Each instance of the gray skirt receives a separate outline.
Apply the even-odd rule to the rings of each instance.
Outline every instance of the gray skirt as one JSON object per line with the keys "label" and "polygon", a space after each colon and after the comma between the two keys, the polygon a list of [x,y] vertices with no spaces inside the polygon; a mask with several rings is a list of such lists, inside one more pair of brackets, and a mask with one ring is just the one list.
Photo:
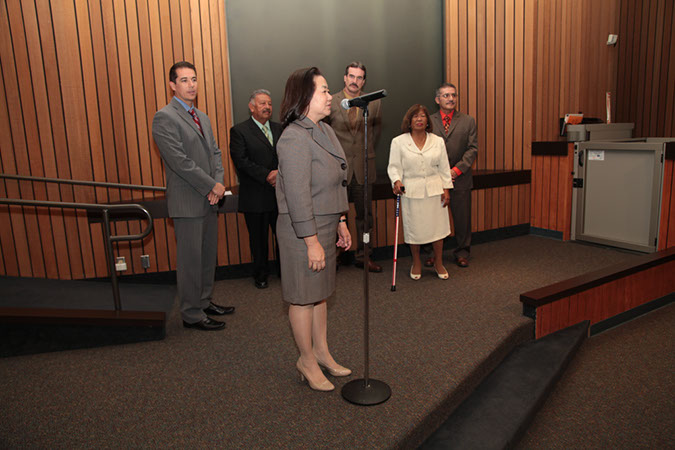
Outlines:
{"label": "gray skirt", "polygon": [[291,304],[304,305],[316,303],[329,297],[334,293],[336,285],[336,245],[338,220],[341,214],[315,216],[318,239],[324,250],[326,265],[325,269],[319,272],[313,272],[308,266],[307,247],[303,238],[297,238],[288,214],[279,214],[276,229],[280,258],[282,293],[283,300]]}

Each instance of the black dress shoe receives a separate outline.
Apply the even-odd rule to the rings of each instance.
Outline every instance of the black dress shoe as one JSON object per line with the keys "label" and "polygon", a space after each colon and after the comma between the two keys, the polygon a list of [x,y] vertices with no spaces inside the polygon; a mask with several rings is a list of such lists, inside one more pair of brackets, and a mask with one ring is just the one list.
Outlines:
{"label": "black dress shoe", "polygon": [[223,329],[226,325],[225,322],[217,321],[208,317],[198,322],[194,323],[190,323],[183,321],[184,328],[193,328],[205,331],[211,331]]}
{"label": "black dress shoe", "polygon": [[268,283],[266,279],[256,279],[254,282],[256,288],[260,289],[264,289],[268,287]]}
{"label": "black dress shoe", "polygon": [[458,257],[456,260],[456,264],[460,267],[465,268],[469,266],[468,260],[466,258],[462,257]]}
{"label": "black dress shoe", "polygon": [[213,303],[210,303],[208,307],[203,310],[208,315],[224,315],[231,314],[235,311],[235,307],[228,306],[226,307],[220,306]]}

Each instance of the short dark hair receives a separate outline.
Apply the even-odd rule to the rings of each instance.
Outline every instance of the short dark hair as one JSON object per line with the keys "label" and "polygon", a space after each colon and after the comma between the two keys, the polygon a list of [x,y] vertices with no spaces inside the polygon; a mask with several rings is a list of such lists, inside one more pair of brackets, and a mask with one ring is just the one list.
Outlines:
{"label": "short dark hair", "polygon": [[459,94],[457,87],[453,84],[448,82],[444,82],[436,89],[436,93],[435,97],[439,97],[440,95],[440,90],[444,88],[454,88],[457,95],[458,94]]}
{"label": "short dark hair", "polygon": [[411,124],[412,118],[417,112],[422,111],[424,112],[427,118],[426,132],[433,132],[433,127],[428,109],[424,105],[420,104],[415,104],[409,108],[404,117],[402,122],[401,127],[402,132],[406,133],[411,131]]}
{"label": "short dark hair", "polygon": [[358,61],[353,61],[346,66],[344,75],[347,76],[348,74],[349,68],[356,68],[364,71],[364,75],[363,77],[365,82],[367,72],[366,67],[362,62]]}
{"label": "short dark hair", "polygon": [[177,78],[177,69],[182,68],[187,68],[192,69],[196,74],[196,69],[194,65],[192,63],[185,61],[181,61],[174,64],[173,64],[169,71],[169,81],[175,83],[175,82]]}
{"label": "short dark hair", "polygon": [[286,83],[285,89],[280,108],[280,115],[282,122],[284,128],[297,119],[305,114],[313,96],[315,89],[315,77],[323,75],[317,67],[310,67],[296,70],[289,77]]}

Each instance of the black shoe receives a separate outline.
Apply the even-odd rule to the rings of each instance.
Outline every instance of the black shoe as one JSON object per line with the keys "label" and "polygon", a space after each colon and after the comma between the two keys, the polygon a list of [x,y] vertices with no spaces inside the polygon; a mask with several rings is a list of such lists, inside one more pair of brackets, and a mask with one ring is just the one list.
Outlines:
{"label": "black shoe", "polygon": [[260,278],[262,279],[255,279],[254,283],[257,289],[264,289],[268,287],[268,282],[266,279]]}
{"label": "black shoe", "polygon": [[213,303],[210,303],[208,307],[203,310],[208,315],[225,315],[234,313],[235,307],[228,306],[226,307],[220,306]]}
{"label": "black shoe", "polygon": [[183,321],[183,326],[186,328],[193,328],[205,331],[211,331],[223,329],[226,326],[225,322],[217,321],[207,317],[199,322],[194,323],[190,323]]}

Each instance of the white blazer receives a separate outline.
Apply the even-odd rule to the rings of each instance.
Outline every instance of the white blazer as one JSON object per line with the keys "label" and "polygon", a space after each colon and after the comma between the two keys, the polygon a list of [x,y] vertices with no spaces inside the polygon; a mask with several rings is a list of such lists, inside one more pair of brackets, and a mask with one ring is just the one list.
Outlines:
{"label": "white blazer", "polygon": [[453,184],[448,159],[443,138],[429,132],[424,146],[421,151],[414,142],[410,133],[405,133],[393,139],[391,143],[387,172],[393,186],[399,179],[405,187],[405,191],[403,195],[409,198],[421,198],[441,195],[444,189],[453,189]]}

